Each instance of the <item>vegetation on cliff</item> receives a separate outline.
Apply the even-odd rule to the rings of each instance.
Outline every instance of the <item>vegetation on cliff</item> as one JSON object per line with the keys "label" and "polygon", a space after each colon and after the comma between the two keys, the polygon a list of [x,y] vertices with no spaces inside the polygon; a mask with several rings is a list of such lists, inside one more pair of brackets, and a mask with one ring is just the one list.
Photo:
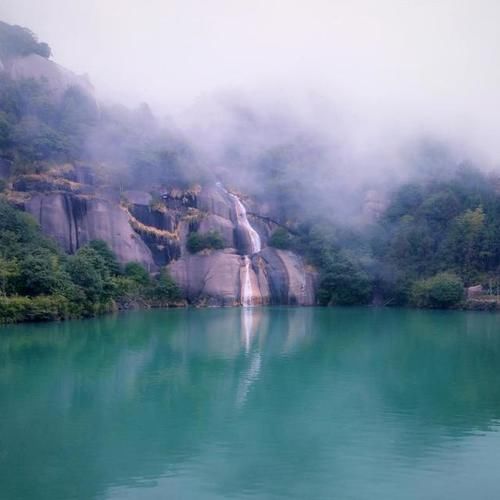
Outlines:
{"label": "vegetation on cliff", "polygon": [[0,142],[2,158],[12,164],[11,174],[28,173],[38,173],[52,163],[69,161],[84,157],[85,137],[96,124],[97,119],[96,108],[92,100],[76,87],[68,88],[60,99],[55,99],[46,81],[29,79],[12,80],[6,72],[0,74]]}
{"label": "vegetation on cliff", "polygon": [[213,230],[205,233],[201,233],[197,231],[190,232],[188,236],[186,244],[188,250],[192,253],[196,253],[201,251],[205,249],[213,249],[215,250],[222,249],[226,246],[224,240],[219,232]]}
{"label": "vegetation on cliff", "polygon": [[69,256],[60,251],[54,243],[42,234],[39,227],[30,216],[13,208],[4,201],[0,199],[0,322],[14,322],[30,320],[43,320],[85,317],[122,307],[129,307],[139,304],[145,306],[155,306],[179,303],[180,295],[178,288],[164,269],[157,277],[151,277],[138,263],[130,263],[122,267],[111,250],[101,241],[93,241],[78,250],[75,255]]}

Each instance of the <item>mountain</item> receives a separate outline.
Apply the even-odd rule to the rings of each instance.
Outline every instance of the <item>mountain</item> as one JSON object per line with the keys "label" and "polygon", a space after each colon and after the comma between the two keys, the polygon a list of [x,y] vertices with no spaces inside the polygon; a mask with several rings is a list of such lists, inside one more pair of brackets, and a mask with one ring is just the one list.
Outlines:
{"label": "mountain", "polygon": [[[4,189],[3,196],[12,206],[29,214],[35,219],[44,234],[54,240],[65,253],[73,255],[96,240],[105,242],[122,266],[131,262],[138,263],[154,275],[167,270],[180,287],[182,295],[189,303],[200,305],[314,304],[317,273],[297,254],[290,250],[273,248],[267,244],[278,224],[260,214],[258,204],[228,192],[190,150],[188,143],[174,131],[161,127],[145,104],[136,110],[97,103],[90,82],[50,60],[50,49],[26,29],[0,23],[0,38],[2,42],[0,74],[0,141],[1,145],[0,172]],[[249,241],[254,233],[261,243],[258,248],[250,248]],[[245,206],[253,212],[247,216]]]}

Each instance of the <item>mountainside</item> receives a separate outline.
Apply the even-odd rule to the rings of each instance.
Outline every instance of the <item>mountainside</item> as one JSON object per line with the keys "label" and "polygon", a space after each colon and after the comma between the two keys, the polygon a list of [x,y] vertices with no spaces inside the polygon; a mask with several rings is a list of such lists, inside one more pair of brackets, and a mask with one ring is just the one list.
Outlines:
{"label": "mountainside", "polygon": [[[152,273],[166,265],[189,301],[195,304],[218,305],[238,305],[242,303],[242,283],[241,274],[245,264],[243,256],[252,253],[249,247],[249,236],[245,227],[238,223],[234,198],[216,185],[185,190],[174,187],[167,192],[127,191],[122,192],[99,186],[90,167],[76,167],[68,164],[41,174],[22,175],[15,178],[6,196],[11,202],[32,215],[46,234],[54,238],[66,252],[73,253],[93,240],[104,240],[122,263],[137,261]],[[251,304],[286,304],[311,305],[315,303],[315,272],[305,265],[304,260],[293,252],[267,247],[266,242],[277,225],[254,216],[249,216],[264,245],[262,250],[251,255],[250,279],[252,284]],[[202,248],[197,252],[188,249],[189,238],[196,234],[201,236],[209,234],[220,236],[220,248]]]}
{"label": "mountainside", "polygon": [[[73,254],[95,240],[104,241],[122,264],[135,261],[154,274],[166,266],[190,303],[202,305],[281,304],[311,305],[315,303],[316,273],[294,252],[266,247],[267,240],[277,226],[256,216],[242,226],[239,211],[243,203],[216,183],[212,175],[198,181],[201,170],[186,150],[183,141],[161,131],[146,108],[135,113],[97,106],[90,83],[49,60],[50,49],[39,44],[29,31],[1,23],[0,39],[14,38],[9,50],[1,50],[0,91],[4,97],[0,118],[3,122],[1,173],[5,187],[4,197],[14,206],[32,215],[46,235],[54,239],[66,253]],[[249,231],[259,235],[263,248],[249,250]],[[194,237],[202,243],[196,248],[188,244]],[[206,238],[216,240],[218,245],[204,244]],[[125,116],[130,123],[129,129],[123,129]]]}

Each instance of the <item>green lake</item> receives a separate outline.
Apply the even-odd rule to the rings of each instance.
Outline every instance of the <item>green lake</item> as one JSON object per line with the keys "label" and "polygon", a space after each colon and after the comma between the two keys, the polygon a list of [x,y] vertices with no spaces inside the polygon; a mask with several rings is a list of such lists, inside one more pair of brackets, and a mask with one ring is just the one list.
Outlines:
{"label": "green lake", "polygon": [[498,500],[500,496],[500,320],[499,314],[366,308],[235,308],[166,310],[125,313],[91,320],[0,327],[0,500],[141,499],[208,500],[216,499],[463,500]]}

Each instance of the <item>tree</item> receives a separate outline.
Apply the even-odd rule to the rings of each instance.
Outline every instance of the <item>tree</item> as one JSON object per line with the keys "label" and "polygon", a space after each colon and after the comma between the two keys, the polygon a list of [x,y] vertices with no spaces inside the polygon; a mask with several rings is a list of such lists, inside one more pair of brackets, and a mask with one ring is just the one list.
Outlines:
{"label": "tree", "polygon": [[486,244],[486,218],[482,206],[472,210],[468,209],[454,220],[451,228],[444,245],[444,255],[449,265],[457,270],[461,276],[463,276],[466,282],[470,282],[477,278],[479,272],[485,269],[488,258]]}
{"label": "tree", "polygon": [[13,259],[11,260],[0,257],[0,293],[5,296],[11,285],[13,281],[19,278],[19,266],[17,261]]}
{"label": "tree", "polygon": [[131,279],[138,284],[145,286],[150,283],[150,278],[149,274],[143,266],[136,262],[130,262],[125,265],[124,270],[124,274],[126,277]]}
{"label": "tree", "polygon": [[83,291],[89,304],[102,304],[108,302],[113,294],[113,284],[110,278],[110,273],[105,260],[97,251],[90,247],[86,246],[79,249],[75,255],[69,258],[68,262],[67,269],[72,281]]}
{"label": "tree", "polygon": [[170,303],[172,302],[179,301],[182,297],[181,291],[171,276],[166,268],[163,268],[158,276],[153,283],[148,294],[150,298],[164,302]]}
{"label": "tree", "polygon": [[347,305],[364,304],[368,303],[371,297],[372,287],[368,275],[363,271],[357,268],[351,261],[344,257],[338,256],[333,263],[323,270],[318,291],[318,300],[321,305]]}
{"label": "tree", "polygon": [[457,275],[447,272],[443,272],[424,280],[420,280],[414,283],[411,290],[410,297],[411,304],[418,307],[441,308],[448,308],[456,306],[462,301],[464,294],[464,286],[462,281]]}
{"label": "tree", "polygon": [[88,247],[96,251],[99,256],[103,259],[108,270],[111,275],[116,275],[120,274],[120,264],[116,256],[105,241],[101,240],[93,240],[89,242]]}
{"label": "tree", "polygon": [[289,232],[284,227],[279,227],[272,233],[267,244],[275,248],[286,250],[291,248],[292,244],[292,239]]}

